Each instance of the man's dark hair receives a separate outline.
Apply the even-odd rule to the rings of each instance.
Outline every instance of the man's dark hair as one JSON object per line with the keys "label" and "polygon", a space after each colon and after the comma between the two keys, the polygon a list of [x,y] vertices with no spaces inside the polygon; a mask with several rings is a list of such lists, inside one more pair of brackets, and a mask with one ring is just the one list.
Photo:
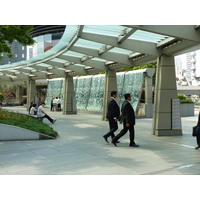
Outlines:
{"label": "man's dark hair", "polygon": [[117,94],[117,91],[112,91],[111,94],[111,98],[112,96]]}
{"label": "man's dark hair", "polygon": [[125,94],[124,96],[127,101],[128,97],[129,97],[132,95],[129,93]]}

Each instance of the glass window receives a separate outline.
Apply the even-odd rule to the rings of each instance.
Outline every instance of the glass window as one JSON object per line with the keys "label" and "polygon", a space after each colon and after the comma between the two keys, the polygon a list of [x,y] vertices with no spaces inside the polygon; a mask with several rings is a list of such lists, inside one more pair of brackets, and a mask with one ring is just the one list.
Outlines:
{"label": "glass window", "polygon": [[129,39],[141,40],[142,41],[153,42],[155,43],[165,38],[165,36],[163,35],[153,33],[140,30],[137,30],[134,34],[129,37]]}
{"label": "glass window", "polygon": [[43,53],[44,51],[44,49],[42,48],[38,48],[38,53]]}
{"label": "glass window", "polygon": [[48,34],[44,35],[44,41],[47,42],[51,42],[51,34]]}
{"label": "glass window", "polygon": [[43,36],[38,36],[37,39],[38,44],[40,42],[44,42],[44,36],[42,35]]}
{"label": "glass window", "polygon": [[26,47],[22,46],[22,50],[26,49],[24,48]]}
{"label": "glass window", "polygon": [[61,38],[63,34],[63,32],[59,33],[53,33],[52,36],[52,40],[56,40]]}
{"label": "glass window", "polygon": [[22,58],[24,58],[24,52],[22,55]]}
{"label": "glass window", "polygon": [[115,36],[117,37],[124,28],[124,27],[116,25],[100,25],[102,26],[96,25],[85,25],[84,28],[83,32],[84,30],[84,32],[93,33],[105,35]]}
{"label": "glass window", "polygon": [[15,55],[16,59],[18,56],[17,52]]}
{"label": "glass window", "polygon": [[101,43],[99,43],[87,40],[81,39],[79,39],[74,45],[74,46],[85,47],[87,48],[99,50],[101,48],[103,44]]}
{"label": "glass window", "polygon": [[111,52],[123,54],[129,54],[133,52],[125,49],[124,49],[116,47],[112,49],[108,52]]}

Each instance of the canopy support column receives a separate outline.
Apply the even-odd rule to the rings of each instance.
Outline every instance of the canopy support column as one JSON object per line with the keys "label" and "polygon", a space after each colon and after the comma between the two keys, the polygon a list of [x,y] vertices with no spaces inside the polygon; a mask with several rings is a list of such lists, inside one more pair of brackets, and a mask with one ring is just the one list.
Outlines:
{"label": "canopy support column", "polygon": [[76,102],[74,88],[73,77],[69,76],[65,77],[64,94],[63,110],[63,114],[65,115],[70,114],[77,114]]}
{"label": "canopy support column", "polygon": [[[177,99],[177,91],[175,71],[174,57],[172,56],[167,57],[166,55],[162,55],[162,56],[158,58],[158,62],[156,78],[155,97],[154,103],[155,103],[154,107],[153,120],[153,135],[160,136],[182,135],[182,131],[180,126],[180,128],[172,129],[172,99]],[[179,120],[181,120],[180,118],[179,116]]]}
{"label": "canopy support column", "polygon": [[145,81],[145,104],[150,105],[148,104],[152,104],[152,97],[153,99],[152,91],[152,77],[148,77],[147,75],[144,77]]}
{"label": "canopy support column", "polygon": [[36,93],[36,85],[35,80],[33,80],[29,79],[27,82],[27,111],[29,107],[31,104],[31,102],[35,102],[35,97],[37,96]]}
{"label": "canopy support column", "polygon": [[110,70],[106,71],[105,75],[104,90],[103,107],[102,120],[106,120],[107,108],[107,103],[110,98],[111,91],[115,90],[116,92],[117,90],[117,86],[116,71],[115,71]]}
{"label": "canopy support column", "polygon": [[23,91],[21,86],[17,85],[16,90],[16,99],[19,104],[21,103],[22,95],[23,95]]}
{"label": "canopy support column", "polygon": [[152,76],[148,76],[148,73],[144,73],[145,90],[145,106],[144,104],[145,108],[145,117],[152,117],[153,109],[153,100],[152,85]]}

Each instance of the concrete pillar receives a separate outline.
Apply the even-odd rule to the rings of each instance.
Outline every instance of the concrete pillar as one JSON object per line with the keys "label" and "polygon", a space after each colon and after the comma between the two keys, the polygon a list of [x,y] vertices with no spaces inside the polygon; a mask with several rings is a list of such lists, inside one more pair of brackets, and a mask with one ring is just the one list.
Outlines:
{"label": "concrete pillar", "polygon": [[110,98],[111,91],[116,90],[117,92],[117,86],[116,71],[109,70],[107,71],[106,71],[105,75],[104,90],[103,107],[102,120],[106,120],[107,107],[107,103]]}
{"label": "concrete pillar", "polygon": [[74,88],[73,77],[68,76],[66,77],[65,78],[64,95],[63,109],[63,113],[64,115],[71,114],[77,114],[76,102]]}
{"label": "concrete pillar", "polygon": [[144,78],[145,80],[145,104],[152,104],[152,97],[153,99],[152,94],[152,77],[150,77],[146,75]]}
{"label": "concrete pillar", "polygon": [[37,97],[36,92],[36,85],[35,80],[29,79],[27,82],[27,111],[30,106],[31,102],[34,102],[35,100],[36,95]]}
{"label": "concrete pillar", "polygon": [[175,70],[174,57],[172,56],[168,57],[164,55],[162,55],[162,56],[158,58],[158,62],[156,78],[155,96],[154,100],[155,104],[154,106],[153,121],[153,130],[152,135],[163,136],[182,135],[182,131],[180,127],[180,129],[172,129],[172,105],[171,103],[172,99],[177,99],[177,92],[176,81]]}
{"label": "concrete pillar", "polygon": [[21,103],[22,96],[23,94],[23,90],[21,86],[17,86],[16,89],[16,99],[17,103]]}

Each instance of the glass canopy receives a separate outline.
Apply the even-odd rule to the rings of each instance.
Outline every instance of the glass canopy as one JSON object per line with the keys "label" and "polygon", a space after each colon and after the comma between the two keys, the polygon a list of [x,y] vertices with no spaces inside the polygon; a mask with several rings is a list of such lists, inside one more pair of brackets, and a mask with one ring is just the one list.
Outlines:
{"label": "glass canopy", "polygon": [[[13,81],[25,80],[28,77],[22,76],[22,72],[28,74],[31,79],[42,79],[46,67],[47,68],[52,68],[51,73],[48,78],[53,78],[64,77],[66,73],[70,73],[70,76],[82,75],[86,72],[91,75],[103,72],[109,69],[114,70],[118,70],[122,68],[131,67],[146,64],[155,60],[162,54],[171,55],[177,55],[184,51],[189,51],[190,48],[199,48],[199,37],[197,34],[198,26],[189,25],[185,26],[164,26],[160,25],[156,26],[146,25],[67,25],[62,37],[56,46],[44,53],[28,60],[0,66],[0,81],[8,80]],[[55,67],[62,69],[62,74],[59,69],[57,74]],[[107,65],[111,62],[116,65]]]}

